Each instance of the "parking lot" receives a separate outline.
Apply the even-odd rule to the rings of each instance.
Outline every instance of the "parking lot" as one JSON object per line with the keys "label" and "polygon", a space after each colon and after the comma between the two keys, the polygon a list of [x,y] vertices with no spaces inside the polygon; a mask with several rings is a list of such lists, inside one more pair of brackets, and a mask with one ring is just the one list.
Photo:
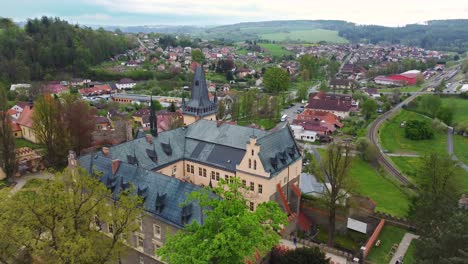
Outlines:
{"label": "parking lot", "polygon": [[281,115],[287,115],[287,121],[290,123],[295,119],[298,113],[297,112],[298,110],[303,109],[305,109],[300,107],[306,105],[301,103],[296,103],[295,105],[287,109],[283,109],[281,113]]}

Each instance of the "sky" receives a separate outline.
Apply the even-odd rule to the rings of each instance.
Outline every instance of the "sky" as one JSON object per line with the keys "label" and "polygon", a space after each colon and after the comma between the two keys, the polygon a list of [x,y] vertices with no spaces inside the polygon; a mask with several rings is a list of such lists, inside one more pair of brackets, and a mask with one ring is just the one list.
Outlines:
{"label": "sky", "polygon": [[330,19],[343,20],[360,24],[373,24],[389,26],[401,26],[411,23],[423,23],[428,20],[441,19],[468,19],[468,0],[335,0],[285,0],[281,1],[273,0],[0,0],[0,17],[7,17],[19,22],[27,19],[45,15],[59,17],[73,23],[89,25],[120,25],[124,26],[145,25],[217,25],[259,21],[305,19],[309,20],[322,19]]}

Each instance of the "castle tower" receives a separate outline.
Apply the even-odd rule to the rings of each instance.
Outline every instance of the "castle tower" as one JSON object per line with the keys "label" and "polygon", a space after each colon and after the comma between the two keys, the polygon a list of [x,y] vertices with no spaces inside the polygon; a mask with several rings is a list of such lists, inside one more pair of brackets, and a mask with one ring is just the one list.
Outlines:
{"label": "castle tower", "polygon": [[195,75],[192,83],[191,92],[191,99],[186,103],[183,99],[182,107],[184,119],[184,124],[189,125],[200,119],[211,120],[216,120],[216,115],[218,108],[217,100],[213,101],[210,100],[208,94],[208,90],[204,73],[202,66],[198,66],[195,71]]}

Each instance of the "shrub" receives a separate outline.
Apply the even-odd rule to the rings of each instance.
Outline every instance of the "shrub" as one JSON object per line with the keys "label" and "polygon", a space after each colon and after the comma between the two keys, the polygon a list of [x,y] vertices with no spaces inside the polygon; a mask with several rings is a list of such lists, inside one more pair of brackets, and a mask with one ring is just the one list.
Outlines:
{"label": "shrub", "polygon": [[429,139],[433,138],[434,134],[434,130],[429,123],[430,122],[418,120],[410,120],[406,123],[405,130],[405,137],[414,140],[420,140]]}

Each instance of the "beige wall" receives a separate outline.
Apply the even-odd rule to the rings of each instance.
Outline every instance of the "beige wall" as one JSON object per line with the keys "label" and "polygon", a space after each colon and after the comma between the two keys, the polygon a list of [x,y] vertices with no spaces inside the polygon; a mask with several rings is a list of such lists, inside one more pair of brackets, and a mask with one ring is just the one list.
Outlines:
{"label": "beige wall", "polygon": [[[184,125],[188,125],[187,126],[195,122],[201,118],[198,116],[188,115],[184,114],[183,116],[184,120]],[[216,120],[216,116],[215,114],[211,114],[213,115],[206,116],[201,119],[207,120],[211,120],[215,121]]]}
{"label": "beige wall", "polygon": [[184,175],[184,170],[183,172],[184,166],[183,168],[184,161],[178,161],[178,162],[171,164],[165,167],[158,170],[156,171],[158,172],[165,175],[178,178],[179,179],[183,179]]}
{"label": "beige wall", "polygon": [[22,132],[22,134],[23,138],[34,143],[39,143],[38,139],[37,139],[35,134],[32,128],[30,128],[25,126],[21,126]]}

